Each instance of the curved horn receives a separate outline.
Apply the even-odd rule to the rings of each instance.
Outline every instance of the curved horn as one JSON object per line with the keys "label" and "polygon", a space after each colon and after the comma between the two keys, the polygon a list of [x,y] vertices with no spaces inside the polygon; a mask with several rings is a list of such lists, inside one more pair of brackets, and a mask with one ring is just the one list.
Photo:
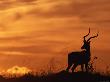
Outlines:
{"label": "curved horn", "polygon": [[87,42],[91,40],[93,38],[99,37],[98,36],[98,32],[97,35],[89,38],[87,41]]}
{"label": "curved horn", "polygon": [[89,33],[88,34],[84,36],[84,41],[85,39],[90,33],[90,27],[89,29]]}

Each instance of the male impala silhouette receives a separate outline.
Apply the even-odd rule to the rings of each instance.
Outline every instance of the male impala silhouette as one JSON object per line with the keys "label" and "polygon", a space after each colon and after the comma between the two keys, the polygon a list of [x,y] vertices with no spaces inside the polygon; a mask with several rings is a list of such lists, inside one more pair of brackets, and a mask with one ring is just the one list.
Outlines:
{"label": "male impala silhouette", "polygon": [[[98,36],[98,32],[96,36],[90,37],[87,41],[86,38],[90,33],[90,27],[89,29],[89,33],[83,37],[84,39],[83,43],[84,41],[84,43],[82,47],[80,48],[83,49],[82,51],[78,52],[72,52],[68,54],[68,66],[66,70],[66,71],[70,71],[68,70],[72,67],[71,66],[74,66],[72,68],[72,72],[74,72],[75,68],[79,65],[81,65],[81,68],[83,72],[83,68],[85,64],[85,70],[88,71],[88,64],[90,60],[91,56],[90,47],[90,42],[92,41],[89,41],[93,38],[97,37]],[[74,64],[75,65],[73,65],[73,64]]]}

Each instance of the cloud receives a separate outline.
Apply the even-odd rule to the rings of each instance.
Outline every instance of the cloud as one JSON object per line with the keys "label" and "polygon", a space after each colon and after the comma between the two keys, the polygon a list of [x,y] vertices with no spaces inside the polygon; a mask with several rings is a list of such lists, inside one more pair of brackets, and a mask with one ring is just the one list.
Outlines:
{"label": "cloud", "polygon": [[83,21],[87,23],[87,22],[90,23],[97,23],[101,24],[104,23],[102,24],[109,23],[109,20],[110,16],[107,14],[110,14],[109,10],[110,8],[109,1],[110,3],[110,1],[106,0],[103,0],[99,1],[101,0],[97,0],[95,1],[91,1],[87,3],[81,4],[80,3],[78,7],[78,4],[75,6],[77,10],[78,11],[76,11],[79,16],[81,19]]}
{"label": "cloud", "polygon": [[109,17],[110,19],[109,14],[110,14],[109,9],[110,8],[109,1],[107,0],[103,0],[99,1],[99,0],[94,1],[90,1],[80,2],[80,0],[79,1],[75,1],[71,0],[69,1],[65,1],[68,3],[60,3],[59,5],[60,0],[59,2],[55,1],[57,2],[50,2],[48,5],[48,7],[47,6],[44,5],[44,9],[45,8],[47,7],[48,8],[47,10],[43,10],[42,7],[40,11],[38,8],[35,8],[29,11],[29,14],[33,14],[37,16],[37,17],[41,16],[39,17],[48,17],[46,18],[53,17],[75,17],[75,16],[80,18],[82,21],[86,22],[97,23],[95,22],[100,23],[102,23],[103,20],[103,24],[107,21],[109,24]]}
{"label": "cloud", "polygon": [[16,0],[16,2],[24,2],[28,3],[33,2],[38,0]]}
{"label": "cloud", "polygon": [[22,40],[27,38],[29,37],[23,36],[16,36],[12,37],[0,37],[1,42],[2,41],[7,41],[16,40],[19,41],[17,40]]}
{"label": "cloud", "polygon": [[46,18],[51,17],[61,17],[64,16],[62,17],[66,16],[70,16],[74,15],[75,11],[73,11],[73,7],[74,8],[72,3],[71,5],[71,1],[61,1],[63,2],[59,1],[54,1],[52,2],[46,2],[45,4],[37,3],[38,7],[36,8],[34,8],[27,13],[30,14],[31,14],[42,17],[48,17]]}
{"label": "cloud", "polygon": [[12,46],[8,47],[10,46],[6,47],[2,47],[0,48],[2,52],[9,52],[6,54],[8,55],[10,51],[11,54],[11,52],[14,53],[14,51],[16,56],[16,52],[18,54],[19,53],[20,54],[21,52],[21,56],[23,52],[25,56],[25,53],[29,54],[33,55],[32,54],[36,55],[43,54],[54,54],[59,52],[60,50],[55,49],[59,46],[61,46],[61,47],[58,48],[61,49],[62,49],[62,47],[61,45],[66,43],[65,42],[51,41],[46,41],[48,42],[44,41],[39,41],[41,42],[37,42],[37,43],[33,45],[29,45],[29,44],[26,46]]}
{"label": "cloud", "polygon": [[17,7],[27,5],[35,5],[33,4],[37,2],[37,0],[3,0],[1,1],[0,2],[0,10],[4,10]]}

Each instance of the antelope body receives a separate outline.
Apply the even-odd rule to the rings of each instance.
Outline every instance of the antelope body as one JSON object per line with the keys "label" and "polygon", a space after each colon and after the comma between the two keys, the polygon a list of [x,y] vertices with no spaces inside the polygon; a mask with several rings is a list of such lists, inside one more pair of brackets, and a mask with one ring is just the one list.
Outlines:
{"label": "antelope body", "polygon": [[70,71],[68,70],[72,67],[70,66],[74,66],[72,68],[72,72],[74,72],[75,68],[79,65],[81,65],[82,72],[83,70],[84,64],[85,66],[86,71],[88,71],[88,64],[90,60],[91,56],[90,47],[90,41],[93,37],[94,38],[98,36],[98,33],[96,36],[90,37],[87,41],[85,38],[90,34],[90,30],[89,28],[89,33],[85,36],[84,37],[84,43],[82,47],[80,48],[84,50],[83,51],[77,52],[72,52],[68,54],[68,66],[66,70],[66,71]]}

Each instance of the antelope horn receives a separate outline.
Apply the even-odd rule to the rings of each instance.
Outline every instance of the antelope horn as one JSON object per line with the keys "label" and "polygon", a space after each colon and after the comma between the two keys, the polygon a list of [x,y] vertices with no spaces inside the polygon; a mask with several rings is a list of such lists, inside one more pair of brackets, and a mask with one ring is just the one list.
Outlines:
{"label": "antelope horn", "polygon": [[84,41],[85,39],[90,33],[90,27],[89,29],[89,33],[88,34],[84,36]]}
{"label": "antelope horn", "polygon": [[97,35],[89,38],[87,41],[87,42],[91,40],[93,38],[99,37],[98,36],[98,32]]}

